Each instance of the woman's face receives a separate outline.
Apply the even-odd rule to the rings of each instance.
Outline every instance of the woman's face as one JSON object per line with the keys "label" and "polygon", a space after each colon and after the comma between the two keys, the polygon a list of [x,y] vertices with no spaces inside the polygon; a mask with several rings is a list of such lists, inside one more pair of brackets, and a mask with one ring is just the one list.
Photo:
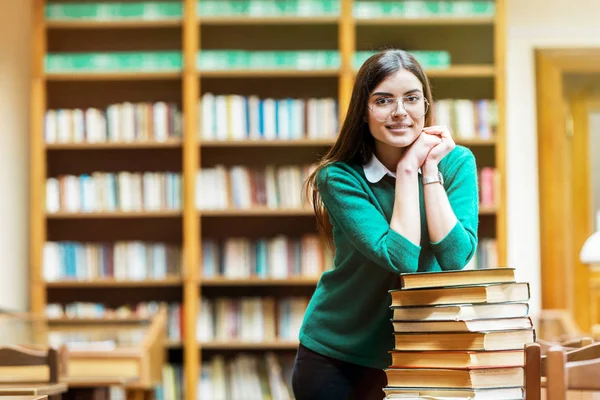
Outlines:
{"label": "woman's face", "polygon": [[403,69],[396,72],[381,82],[372,92],[368,100],[368,124],[371,133],[379,145],[387,145],[393,147],[407,147],[414,142],[424,127],[426,103],[422,85],[418,78],[411,72]]}

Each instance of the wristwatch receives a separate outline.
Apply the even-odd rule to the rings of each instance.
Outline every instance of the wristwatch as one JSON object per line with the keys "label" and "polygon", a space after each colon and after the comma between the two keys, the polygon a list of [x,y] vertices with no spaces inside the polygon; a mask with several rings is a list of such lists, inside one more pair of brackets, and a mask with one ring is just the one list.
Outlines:
{"label": "wristwatch", "polygon": [[423,185],[425,185],[438,182],[443,185],[444,182],[442,173],[438,171],[438,173],[434,176],[424,176],[422,177],[422,181]]}

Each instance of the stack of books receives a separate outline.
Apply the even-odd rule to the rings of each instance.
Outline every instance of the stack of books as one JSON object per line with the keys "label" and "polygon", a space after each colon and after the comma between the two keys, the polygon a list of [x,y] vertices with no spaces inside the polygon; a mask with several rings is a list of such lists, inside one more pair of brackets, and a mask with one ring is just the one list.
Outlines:
{"label": "stack of books", "polygon": [[530,297],[529,283],[516,281],[514,268],[493,268],[491,269],[415,273],[401,275],[401,289],[390,291],[395,343],[391,355],[392,363],[386,371],[388,384],[384,389],[387,399],[425,398],[430,399],[472,399],[501,400],[524,399],[524,344],[535,342],[535,331],[529,313],[528,301]]}

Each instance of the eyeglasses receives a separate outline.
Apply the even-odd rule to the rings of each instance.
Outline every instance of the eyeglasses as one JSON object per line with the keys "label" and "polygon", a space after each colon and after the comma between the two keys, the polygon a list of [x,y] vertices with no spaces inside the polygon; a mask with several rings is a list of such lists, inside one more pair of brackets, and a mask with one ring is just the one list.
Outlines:
{"label": "eyeglasses", "polygon": [[382,97],[377,99],[373,104],[369,106],[375,118],[376,119],[381,122],[385,122],[398,112],[398,104],[401,103],[404,110],[414,119],[419,119],[426,115],[429,105],[427,99],[418,95],[411,95],[406,97],[400,98]]}

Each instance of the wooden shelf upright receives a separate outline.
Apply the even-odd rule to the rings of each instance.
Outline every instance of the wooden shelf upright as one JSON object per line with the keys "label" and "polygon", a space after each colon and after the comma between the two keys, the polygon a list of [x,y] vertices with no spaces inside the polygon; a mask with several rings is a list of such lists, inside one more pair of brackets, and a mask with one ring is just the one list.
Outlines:
{"label": "wooden shelf upright", "polygon": [[[357,52],[384,47],[400,47],[417,50],[449,50],[453,65],[446,70],[429,70],[435,98],[493,98],[497,101],[498,125],[495,137],[489,140],[473,139],[456,141],[473,150],[480,164],[497,168],[500,182],[497,207],[481,207],[480,236],[496,238],[499,266],[506,265],[506,237],[505,70],[506,0],[497,0],[495,17],[420,19],[386,18],[362,19],[354,15],[354,0],[340,0],[340,15],[332,17],[290,17],[278,18],[198,17],[198,0],[182,0],[183,19],[160,21],[45,21],[44,10],[48,0],[34,0],[33,14],[31,87],[30,172],[30,241],[29,253],[31,310],[42,314],[51,302],[90,301],[132,302],[132,298],[142,301],[173,301],[182,303],[184,332],[181,343],[168,342],[169,351],[183,353],[186,400],[195,399],[204,354],[242,350],[292,352],[298,344],[283,339],[265,343],[222,342],[201,343],[197,341],[196,322],[202,297],[225,291],[233,297],[246,293],[261,296],[293,290],[310,295],[316,284],[316,279],[298,278],[268,281],[203,278],[200,267],[203,239],[235,236],[264,237],[277,234],[296,235],[314,232],[315,225],[311,209],[244,209],[196,210],[197,170],[219,165],[307,164],[315,162],[332,144],[335,139],[261,140],[203,140],[198,131],[201,117],[197,103],[205,93],[255,95],[274,98],[295,97],[332,97],[337,100],[339,117],[343,118],[348,106],[355,77],[354,57]],[[122,282],[109,280],[79,283],[75,281],[45,282],[43,270],[43,252],[46,241],[90,241],[133,240],[164,241],[181,245],[183,255],[181,277],[159,281]],[[80,174],[102,169],[143,171],[151,168],[180,172],[182,177],[182,207],[179,211],[80,213],[46,213],[46,179],[62,174]],[[184,137],[164,142],[100,143],[44,143],[45,111],[58,108],[103,107],[123,101],[140,102],[170,101],[179,104],[183,113]],[[183,68],[177,72],[139,73],[45,73],[44,62],[46,54],[55,51],[117,51],[122,50],[176,50],[182,52]],[[306,49],[338,50],[340,57],[340,69],[308,70],[199,70],[196,56],[204,50],[233,49],[238,43],[245,50]],[[472,46],[465,45],[464,40],[472,40]]]}

